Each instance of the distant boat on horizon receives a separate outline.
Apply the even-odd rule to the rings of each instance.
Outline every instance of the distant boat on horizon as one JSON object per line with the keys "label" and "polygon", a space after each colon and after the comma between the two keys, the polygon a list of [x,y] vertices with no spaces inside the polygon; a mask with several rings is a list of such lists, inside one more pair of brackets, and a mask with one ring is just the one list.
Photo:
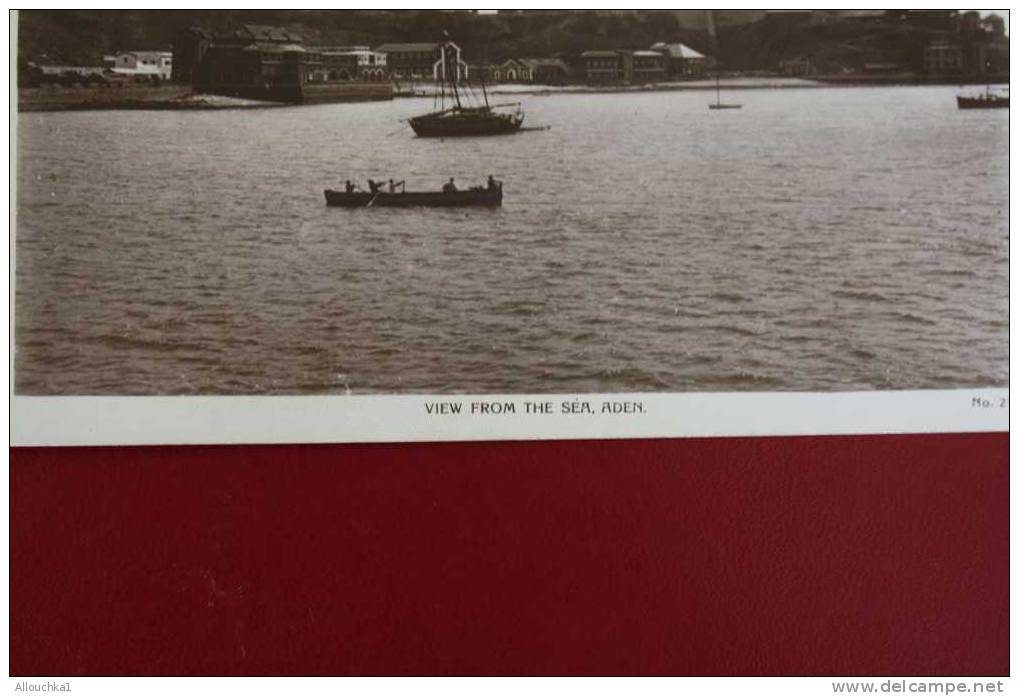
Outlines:
{"label": "distant boat on horizon", "polygon": [[1009,97],[990,92],[990,85],[987,85],[984,93],[976,96],[967,97],[965,96],[957,96],[957,106],[961,109],[1009,108]]}

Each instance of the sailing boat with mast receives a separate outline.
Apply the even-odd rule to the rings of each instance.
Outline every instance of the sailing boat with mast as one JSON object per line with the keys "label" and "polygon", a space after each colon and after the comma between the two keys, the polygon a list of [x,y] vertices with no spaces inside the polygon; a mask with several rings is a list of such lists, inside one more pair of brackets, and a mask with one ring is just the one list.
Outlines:
{"label": "sailing boat with mast", "polygon": [[725,104],[720,101],[720,80],[719,73],[716,72],[716,103],[712,104],[709,103],[709,109],[739,109],[743,106],[740,104]]}
{"label": "sailing boat with mast", "polygon": [[[419,137],[444,137],[497,135],[515,132],[521,128],[524,116],[518,103],[490,105],[483,81],[482,86],[484,105],[471,106],[465,103],[469,98],[469,90],[463,90],[458,85],[458,65],[448,65],[447,42],[440,47],[442,66],[438,110],[433,112],[409,119],[410,126]],[[495,110],[507,106],[517,106],[516,111],[508,113]],[[447,102],[451,102],[451,106],[446,107]]]}

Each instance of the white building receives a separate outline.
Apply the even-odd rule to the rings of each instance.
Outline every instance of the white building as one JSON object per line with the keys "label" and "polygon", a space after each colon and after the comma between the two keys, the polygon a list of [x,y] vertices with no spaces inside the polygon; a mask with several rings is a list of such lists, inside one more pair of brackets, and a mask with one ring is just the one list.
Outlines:
{"label": "white building", "polygon": [[[451,42],[433,43],[392,43],[376,46],[374,51],[386,54],[388,68],[393,77],[399,79],[432,79],[437,81],[451,79],[458,81],[468,78],[468,64],[463,60],[460,47]],[[444,46],[446,53],[444,62],[443,57]],[[447,71],[454,73],[447,76]]]}
{"label": "white building", "polygon": [[165,80],[169,80],[172,72],[172,52],[152,51],[131,51],[121,52],[104,58],[108,63],[112,58],[112,71],[118,74],[140,76],[155,76]]}
{"label": "white building", "polygon": [[330,57],[352,57],[356,58],[358,74],[359,78],[366,81],[381,81],[387,79],[387,55],[383,52],[373,51],[369,46],[323,46],[319,47],[309,47],[308,50],[321,54],[326,63],[330,63]]}

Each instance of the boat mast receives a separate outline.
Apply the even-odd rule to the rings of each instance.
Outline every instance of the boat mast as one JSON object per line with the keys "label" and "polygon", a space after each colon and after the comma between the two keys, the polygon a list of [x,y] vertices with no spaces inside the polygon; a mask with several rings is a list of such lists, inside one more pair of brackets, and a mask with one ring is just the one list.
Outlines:
{"label": "boat mast", "polygon": [[445,56],[445,44],[440,45],[440,52],[442,63],[442,69],[440,75],[440,88],[439,92],[440,104],[440,110],[445,111],[445,91],[446,87],[445,82],[446,75]]}
{"label": "boat mast", "polygon": [[440,108],[441,98],[441,85],[439,91],[433,91],[433,111],[438,111],[441,107]]}
{"label": "boat mast", "polygon": [[[457,83],[455,72],[449,82],[451,86],[457,109],[460,110],[462,109],[459,93],[457,89]],[[445,49],[447,44],[444,42],[442,55],[443,61],[443,72],[445,72],[448,66]]]}

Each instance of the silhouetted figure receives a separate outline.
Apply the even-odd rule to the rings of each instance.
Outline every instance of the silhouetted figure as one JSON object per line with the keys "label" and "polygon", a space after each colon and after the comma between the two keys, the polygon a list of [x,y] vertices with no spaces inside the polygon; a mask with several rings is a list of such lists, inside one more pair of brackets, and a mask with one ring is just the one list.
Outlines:
{"label": "silhouetted figure", "polygon": [[454,193],[458,190],[455,184],[455,180],[452,176],[447,184],[445,184],[442,189],[444,193]]}
{"label": "silhouetted figure", "polygon": [[347,193],[350,194],[354,192],[355,188],[354,184],[349,180],[346,180],[345,184],[345,188]]}
{"label": "silhouetted figure", "polygon": [[405,179],[395,183],[393,179],[389,179],[389,192],[394,193],[398,187],[403,191],[405,190]]}
{"label": "silhouetted figure", "polygon": [[495,191],[498,186],[496,181],[492,175],[488,175],[488,191]]}
{"label": "silhouetted figure", "polygon": [[368,179],[368,183],[371,194],[377,194],[379,191],[382,185],[380,182],[376,182],[372,179]]}

